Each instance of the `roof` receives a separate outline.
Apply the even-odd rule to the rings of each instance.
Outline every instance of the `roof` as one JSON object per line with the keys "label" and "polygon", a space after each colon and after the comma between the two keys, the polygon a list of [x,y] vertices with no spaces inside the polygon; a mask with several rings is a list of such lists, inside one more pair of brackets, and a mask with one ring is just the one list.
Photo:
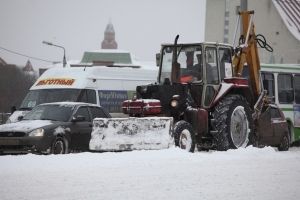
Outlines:
{"label": "roof", "polygon": [[112,50],[108,51],[109,50],[106,50],[102,51],[88,51],[84,52],[83,59],[82,57],[81,63],[95,63],[104,62],[109,63],[109,62],[113,63],[126,64],[132,64],[132,60],[131,55],[129,52],[121,51],[115,50],[117,51]]}
{"label": "roof", "polygon": [[281,17],[284,22],[284,23],[293,36],[300,41],[300,0],[272,0],[274,5],[276,8]]}

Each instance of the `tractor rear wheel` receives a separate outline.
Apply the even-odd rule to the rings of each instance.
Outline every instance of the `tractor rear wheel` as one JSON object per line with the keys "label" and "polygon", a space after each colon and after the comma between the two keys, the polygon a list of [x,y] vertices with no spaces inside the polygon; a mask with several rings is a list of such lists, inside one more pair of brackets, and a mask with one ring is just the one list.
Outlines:
{"label": "tractor rear wheel", "polygon": [[180,148],[190,152],[194,152],[195,148],[195,136],[194,131],[190,123],[182,120],[176,123],[174,127],[174,133],[173,131],[175,141],[175,145],[180,147]]}
{"label": "tractor rear wheel", "polygon": [[229,95],[226,97],[217,104],[213,113],[213,117],[215,121],[212,125],[216,131],[213,135],[216,143],[217,150],[225,151],[230,148],[234,149],[247,146],[249,142],[249,136],[252,135],[251,131],[253,131],[253,124],[252,113],[250,108],[246,100],[243,96],[239,95]]}

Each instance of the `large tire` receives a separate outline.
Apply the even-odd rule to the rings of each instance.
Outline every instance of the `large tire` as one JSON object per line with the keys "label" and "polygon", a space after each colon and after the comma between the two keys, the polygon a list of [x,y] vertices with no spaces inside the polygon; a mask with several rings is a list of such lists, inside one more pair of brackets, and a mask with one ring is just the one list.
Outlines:
{"label": "large tire", "polygon": [[288,151],[288,150],[290,146],[290,139],[289,134],[285,134],[282,139],[280,145],[278,146],[278,150],[281,151]]}
{"label": "large tire", "polygon": [[194,152],[195,148],[195,136],[194,131],[190,123],[187,122],[182,120],[177,122],[174,127],[174,131],[173,132],[175,141],[175,145],[180,147],[180,148],[185,150],[189,152]]}
{"label": "large tire", "polygon": [[217,150],[224,151],[228,150],[230,148],[234,149],[247,146],[249,142],[249,138],[253,130],[254,132],[253,125],[252,112],[246,100],[243,96],[239,95],[229,95],[219,102],[215,108],[213,113],[214,123],[212,124],[213,128],[216,132],[214,132],[213,136],[215,140]]}
{"label": "large tire", "polygon": [[66,140],[65,140],[61,137],[57,137],[53,142],[51,148],[51,153],[54,154],[64,154],[68,153],[68,145]]}

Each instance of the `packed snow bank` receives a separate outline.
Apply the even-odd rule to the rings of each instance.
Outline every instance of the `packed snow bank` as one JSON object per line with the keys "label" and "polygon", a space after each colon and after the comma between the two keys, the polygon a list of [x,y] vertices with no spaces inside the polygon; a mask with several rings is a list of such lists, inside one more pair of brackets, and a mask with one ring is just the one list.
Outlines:
{"label": "packed snow bank", "polygon": [[0,156],[0,191],[2,200],[15,199],[127,199],[133,200],[138,199],[198,199],[222,199],[239,200],[244,199],[267,200],[285,199],[294,200],[299,199],[300,191],[300,148],[293,148],[287,152],[279,152],[270,147],[260,149],[249,147],[245,149],[231,150],[224,152],[215,152],[217,151],[189,153],[176,148],[162,150],[125,152],[119,153],[80,153],[76,154],[40,156],[31,154],[18,156]]}
{"label": "packed snow bank", "polygon": [[174,147],[174,140],[172,136],[171,137],[171,132],[173,121],[172,117],[147,117],[139,118],[132,117],[128,118],[95,118],[93,121],[93,130],[91,134],[91,139],[89,145],[89,149],[95,151],[112,151],[135,150],[147,150],[151,149],[153,150],[164,149],[168,148],[173,145]]}

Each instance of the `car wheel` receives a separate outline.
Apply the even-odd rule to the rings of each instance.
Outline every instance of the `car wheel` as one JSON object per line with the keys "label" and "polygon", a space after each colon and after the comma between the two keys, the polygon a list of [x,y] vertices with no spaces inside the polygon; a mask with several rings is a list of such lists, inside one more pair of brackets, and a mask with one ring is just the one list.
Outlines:
{"label": "car wheel", "polygon": [[289,135],[287,134],[285,134],[282,139],[280,145],[278,146],[278,150],[281,151],[288,151],[290,144]]}
{"label": "car wheel", "polygon": [[67,144],[66,140],[65,140],[61,137],[57,137],[52,144],[51,151],[52,154],[64,154],[68,152],[67,149]]}

